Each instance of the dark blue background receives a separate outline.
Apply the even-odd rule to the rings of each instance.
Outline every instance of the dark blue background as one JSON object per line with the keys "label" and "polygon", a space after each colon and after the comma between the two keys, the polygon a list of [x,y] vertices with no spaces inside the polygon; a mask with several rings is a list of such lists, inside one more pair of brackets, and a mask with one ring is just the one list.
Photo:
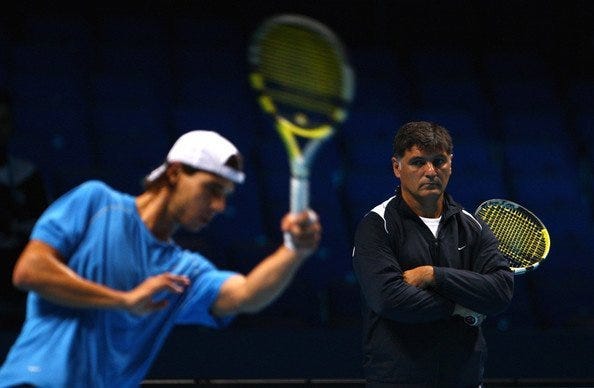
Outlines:
{"label": "dark blue background", "polygon": [[[261,113],[247,82],[246,49],[252,32],[264,18],[280,12],[302,13],[324,22],[345,41],[357,78],[356,96],[349,119],[316,159],[312,180],[312,207],[320,214],[325,231],[321,249],[304,267],[282,298],[258,315],[239,317],[229,330],[217,333],[195,328],[176,329],[151,375],[158,377],[360,377],[359,297],[349,258],[354,227],[367,210],[390,196],[397,182],[390,170],[391,141],[398,127],[408,120],[434,120],[449,128],[454,138],[454,173],[448,190],[471,212],[481,201],[496,197],[512,199],[533,210],[549,228],[553,244],[548,258],[539,270],[517,279],[515,297],[507,312],[487,320],[484,327],[492,350],[486,375],[493,378],[594,378],[592,347],[594,340],[593,265],[591,251],[593,211],[594,49],[593,8],[589,1],[336,1],[312,1],[190,1],[100,2],[77,6],[60,2],[49,5],[26,3],[5,8],[0,16],[0,84],[14,93],[17,130],[11,150],[39,165],[53,199],[86,179],[100,179],[122,190],[138,195],[142,177],[161,162],[174,140],[183,132],[195,129],[215,129],[234,141],[246,157],[247,183],[237,190],[226,213],[198,236],[180,232],[179,243],[202,251],[221,267],[246,272],[280,242],[279,221],[288,204],[288,169],[285,153],[269,119]],[[7,333],[5,352],[14,333]],[[267,361],[253,365],[255,355]]]}

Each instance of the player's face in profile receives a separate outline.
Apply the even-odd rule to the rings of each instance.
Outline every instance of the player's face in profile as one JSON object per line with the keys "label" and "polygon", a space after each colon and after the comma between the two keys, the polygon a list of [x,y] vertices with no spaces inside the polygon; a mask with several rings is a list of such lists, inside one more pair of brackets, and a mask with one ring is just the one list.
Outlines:
{"label": "player's face in profile", "polygon": [[443,194],[449,181],[451,173],[451,166],[452,156],[443,150],[421,150],[416,145],[406,151],[401,159],[392,158],[393,168],[394,173],[400,180],[402,190],[418,199],[433,197],[437,198]]}
{"label": "player's face in profile", "polygon": [[175,187],[171,205],[177,222],[185,228],[191,231],[198,231],[204,227],[218,214],[225,210],[227,198],[234,190],[235,186],[233,182],[229,180],[208,172],[198,171],[191,174],[181,173]]}

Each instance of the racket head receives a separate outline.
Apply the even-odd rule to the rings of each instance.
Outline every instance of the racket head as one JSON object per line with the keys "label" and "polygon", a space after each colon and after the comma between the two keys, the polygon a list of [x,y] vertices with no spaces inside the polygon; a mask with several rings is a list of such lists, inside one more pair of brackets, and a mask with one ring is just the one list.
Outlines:
{"label": "racket head", "polygon": [[505,199],[490,199],[479,205],[474,214],[479,217],[487,224],[499,241],[499,250],[509,261],[511,269],[518,275],[536,269],[539,265],[548,255],[551,243],[548,231],[542,221],[533,213],[521,205]]}
{"label": "racket head", "polygon": [[294,14],[282,14],[271,17],[263,22],[253,35],[248,52],[250,67],[250,84],[257,93],[261,108],[277,120],[277,125],[299,137],[314,139],[329,137],[336,126],[344,121],[354,94],[354,74],[347,59],[343,45],[334,32],[320,22],[306,16]]}

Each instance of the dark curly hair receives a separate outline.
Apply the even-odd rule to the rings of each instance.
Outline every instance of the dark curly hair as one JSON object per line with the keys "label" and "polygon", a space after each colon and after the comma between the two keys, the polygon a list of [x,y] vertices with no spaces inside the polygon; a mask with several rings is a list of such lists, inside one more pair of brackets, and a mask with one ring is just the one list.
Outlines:
{"label": "dark curly hair", "polygon": [[449,154],[453,152],[453,144],[451,136],[447,129],[435,123],[424,121],[414,121],[404,124],[398,131],[393,142],[393,156],[400,158],[404,155],[405,151],[415,146],[422,150],[443,150]]}

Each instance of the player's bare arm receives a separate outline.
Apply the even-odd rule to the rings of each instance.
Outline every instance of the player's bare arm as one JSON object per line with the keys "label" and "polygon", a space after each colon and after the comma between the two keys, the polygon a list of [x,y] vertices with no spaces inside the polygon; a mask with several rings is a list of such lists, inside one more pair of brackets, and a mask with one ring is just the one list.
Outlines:
{"label": "player's bare arm", "polygon": [[251,313],[259,311],[277,298],[287,287],[302,264],[316,249],[320,241],[321,227],[316,217],[305,212],[298,215],[289,214],[284,217],[281,223],[281,229],[290,235],[292,248],[284,244],[250,271],[247,275],[237,275],[230,278],[222,285],[219,295],[212,307],[213,314],[220,316],[241,313]]}
{"label": "player's bare arm", "polygon": [[77,308],[114,308],[123,309],[138,314],[144,314],[152,312],[164,307],[166,302],[153,300],[153,296],[162,291],[181,293],[189,283],[188,277],[165,273],[147,279],[134,289],[127,292],[113,289],[85,279],[79,276],[66,265],[63,258],[59,252],[49,245],[37,240],[31,240],[27,245],[16,264],[13,274],[13,283],[18,288],[27,291],[34,291],[42,297],[59,305]]}

